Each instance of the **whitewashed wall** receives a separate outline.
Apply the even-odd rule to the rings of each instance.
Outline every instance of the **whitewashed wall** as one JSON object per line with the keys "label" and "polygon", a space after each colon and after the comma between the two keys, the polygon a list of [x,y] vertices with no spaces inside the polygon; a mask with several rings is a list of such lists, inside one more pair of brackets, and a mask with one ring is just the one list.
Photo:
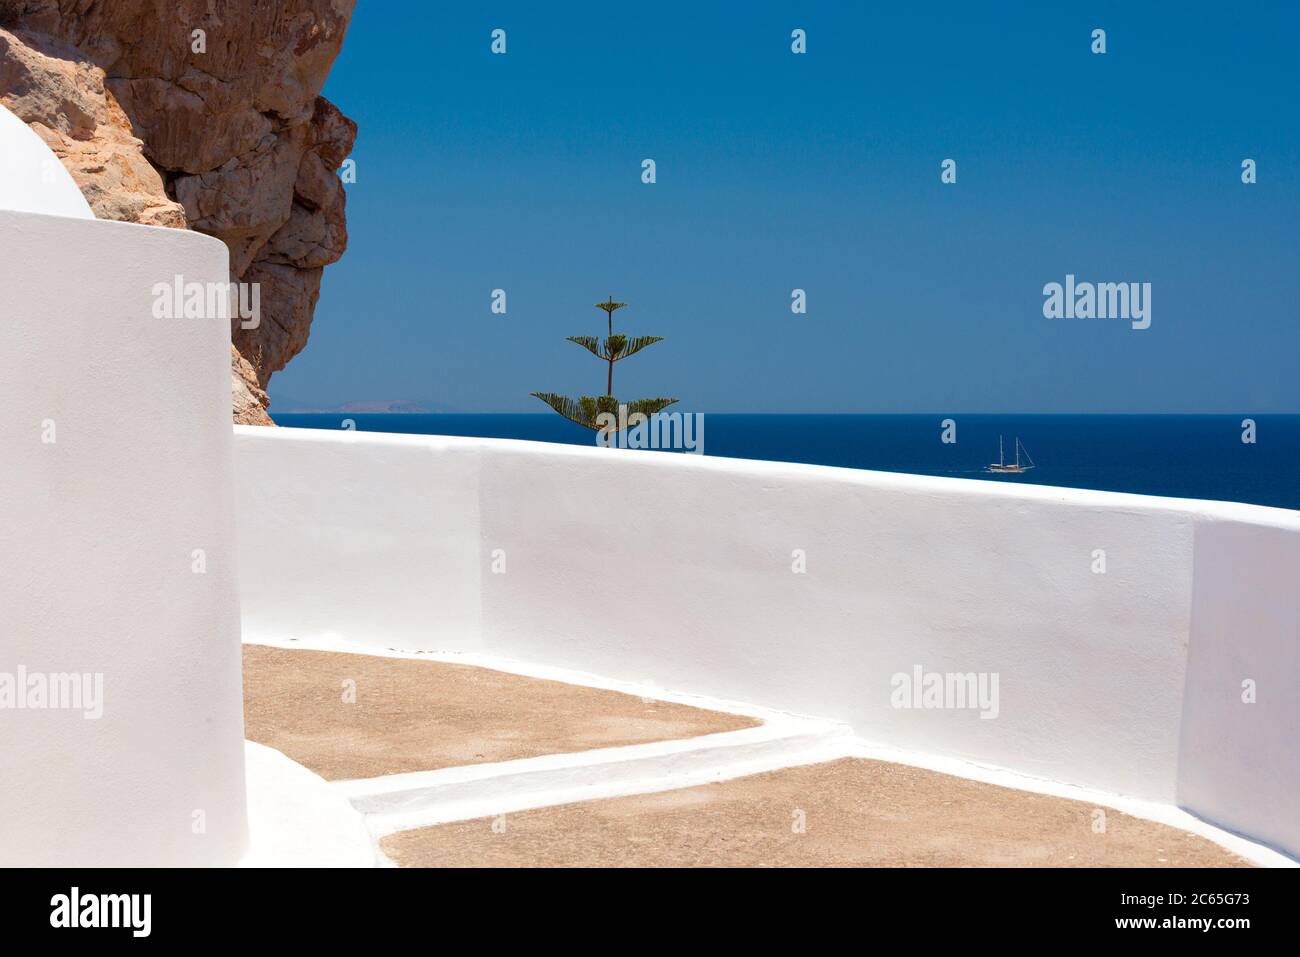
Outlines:
{"label": "whitewashed wall", "polygon": [[[1009,484],[509,441],[240,428],[236,429],[246,637],[332,636],[412,650],[474,650],[847,721],[868,741],[972,760],[1050,779],[1166,802],[1181,799],[1204,816],[1297,853],[1295,795],[1300,775],[1295,739],[1299,679],[1294,581],[1300,576],[1300,520],[1282,510]],[[973,710],[902,710],[891,705],[891,676],[919,666],[928,671],[997,673],[1000,714],[989,721]],[[1267,675],[1272,706],[1246,705],[1228,694],[1244,678],[1224,642],[1243,650],[1251,669]],[[1226,723],[1246,751],[1200,746]],[[806,573],[792,572],[795,549],[806,555]],[[1106,573],[1093,572],[1096,550],[1105,550]]]}
{"label": "whitewashed wall", "polygon": [[480,575],[477,453],[437,438],[389,436],[380,441],[358,432],[323,433],[306,430],[237,427],[241,586],[244,638],[298,636],[351,639],[395,648],[477,648],[480,632]]}
{"label": "whitewashed wall", "polygon": [[[161,320],[152,317],[152,285],[178,274],[202,283],[228,280],[228,253],[223,243],[194,233],[61,216],[0,211],[0,476],[0,673],[102,673],[104,713],[95,721],[74,710],[0,708],[0,867],[237,864],[246,846],[241,679],[233,493],[228,320]],[[206,552],[206,574],[193,573],[194,549]]]}
{"label": "whitewashed wall", "polygon": [[[1286,523],[1217,522],[1197,525],[1195,548],[1195,577],[1191,634],[1182,727],[1177,803],[1232,830],[1256,836],[1300,858],[1300,537],[1293,519]],[[1243,700],[1253,694],[1253,705]]]}
{"label": "whitewashed wall", "polygon": [[0,210],[31,212],[94,220],[94,215],[88,203],[68,171],[36,132],[4,106],[0,104]]}

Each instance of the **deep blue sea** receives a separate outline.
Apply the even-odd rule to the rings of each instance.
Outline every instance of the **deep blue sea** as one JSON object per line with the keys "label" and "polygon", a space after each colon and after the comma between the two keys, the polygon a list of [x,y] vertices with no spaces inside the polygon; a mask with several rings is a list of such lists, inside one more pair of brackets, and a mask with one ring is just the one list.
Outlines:
{"label": "deep blue sea", "polygon": [[[795,462],[992,481],[1006,481],[1190,498],[1228,500],[1300,510],[1300,415],[1258,415],[1254,444],[1242,443],[1242,416],[1170,415],[956,415],[956,444],[941,442],[941,415],[824,415],[706,414],[703,447],[706,455]],[[339,429],[344,419],[354,420],[357,430],[490,437],[594,445],[593,434],[553,414],[272,414],[285,427]],[[1005,435],[1008,462],[1017,435],[1037,468],[1017,476],[997,476],[981,470],[997,458],[999,434]]]}

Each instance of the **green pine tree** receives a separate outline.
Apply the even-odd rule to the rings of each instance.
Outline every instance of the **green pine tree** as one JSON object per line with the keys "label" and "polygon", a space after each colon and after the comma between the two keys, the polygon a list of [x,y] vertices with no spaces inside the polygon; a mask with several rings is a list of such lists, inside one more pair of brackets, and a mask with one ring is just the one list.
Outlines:
{"label": "green pine tree", "polygon": [[[630,337],[614,332],[612,314],[628,304],[614,301],[611,295],[607,301],[594,306],[607,313],[608,335],[602,342],[597,336],[569,336],[567,340],[576,343],[607,363],[607,386],[605,395],[595,396],[585,395],[575,399],[553,393],[534,392],[529,394],[540,399],[565,418],[594,431],[605,431],[596,419],[603,413],[611,413],[617,420],[620,403],[612,394],[614,364],[662,340],[660,336],[644,336]],[[649,417],[679,400],[660,397],[623,403],[626,407],[628,420],[637,413]]]}

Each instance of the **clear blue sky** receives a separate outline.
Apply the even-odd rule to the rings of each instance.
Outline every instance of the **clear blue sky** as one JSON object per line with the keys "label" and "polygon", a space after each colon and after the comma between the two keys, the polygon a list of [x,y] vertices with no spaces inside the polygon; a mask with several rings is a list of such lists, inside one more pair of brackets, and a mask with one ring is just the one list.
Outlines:
{"label": "clear blue sky", "polygon": [[[618,366],[614,392],[624,398],[676,394],[684,412],[1300,412],[1300,14],[1296,3],[864,4],[860,3],[440,4],[362,0],[325,93],[359,123],[356,184],[348,186],[349,251],[327,270],[308,348],[270,383],[278,408],[406,397],[457,411],[547,411],[529,391],[603,392],[604,367],[564,336],[601,333],[604,315],[590,305],[610,294],[631,304],[618,315],[626,331],[668,339]],[[1152,282],[1152,328],[1136,332],[1123,322],[1044,319],[1042,287],[1070,272],[1081,280]],[[799,26],[809,35],[806,55],[790,53],[790,31]],[[807,289],[808,315],[790,314],[792,288]],[[490,314],[490,291],[507,290],[508,315]],[[958,184],[940,184],[941,160],[957,159]],[[1241,184],[1240,162],[1258,161],[1258,185]],[[508,54],[491,55],[490,32],[507,30]],[[1106,29],[1108,53],[1090,53],[1090,31]],[[641,184],[641,160],[656,159],[658,183]]]}

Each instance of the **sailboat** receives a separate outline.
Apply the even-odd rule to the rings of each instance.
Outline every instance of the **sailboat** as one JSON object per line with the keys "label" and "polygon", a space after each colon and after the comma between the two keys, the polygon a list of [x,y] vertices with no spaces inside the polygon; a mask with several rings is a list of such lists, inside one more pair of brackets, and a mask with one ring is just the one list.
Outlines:
{"label": "sailboat", "polygon": [[[1015,441],[1015,463],[1005,463],[1003,436],[999,435],[999,462],[989,464],[985,471],[992,473],[1013,474],[1020,474],[1036,466],[1016,436]],[[1021,465],[1021,452],[1029,464]]]}

